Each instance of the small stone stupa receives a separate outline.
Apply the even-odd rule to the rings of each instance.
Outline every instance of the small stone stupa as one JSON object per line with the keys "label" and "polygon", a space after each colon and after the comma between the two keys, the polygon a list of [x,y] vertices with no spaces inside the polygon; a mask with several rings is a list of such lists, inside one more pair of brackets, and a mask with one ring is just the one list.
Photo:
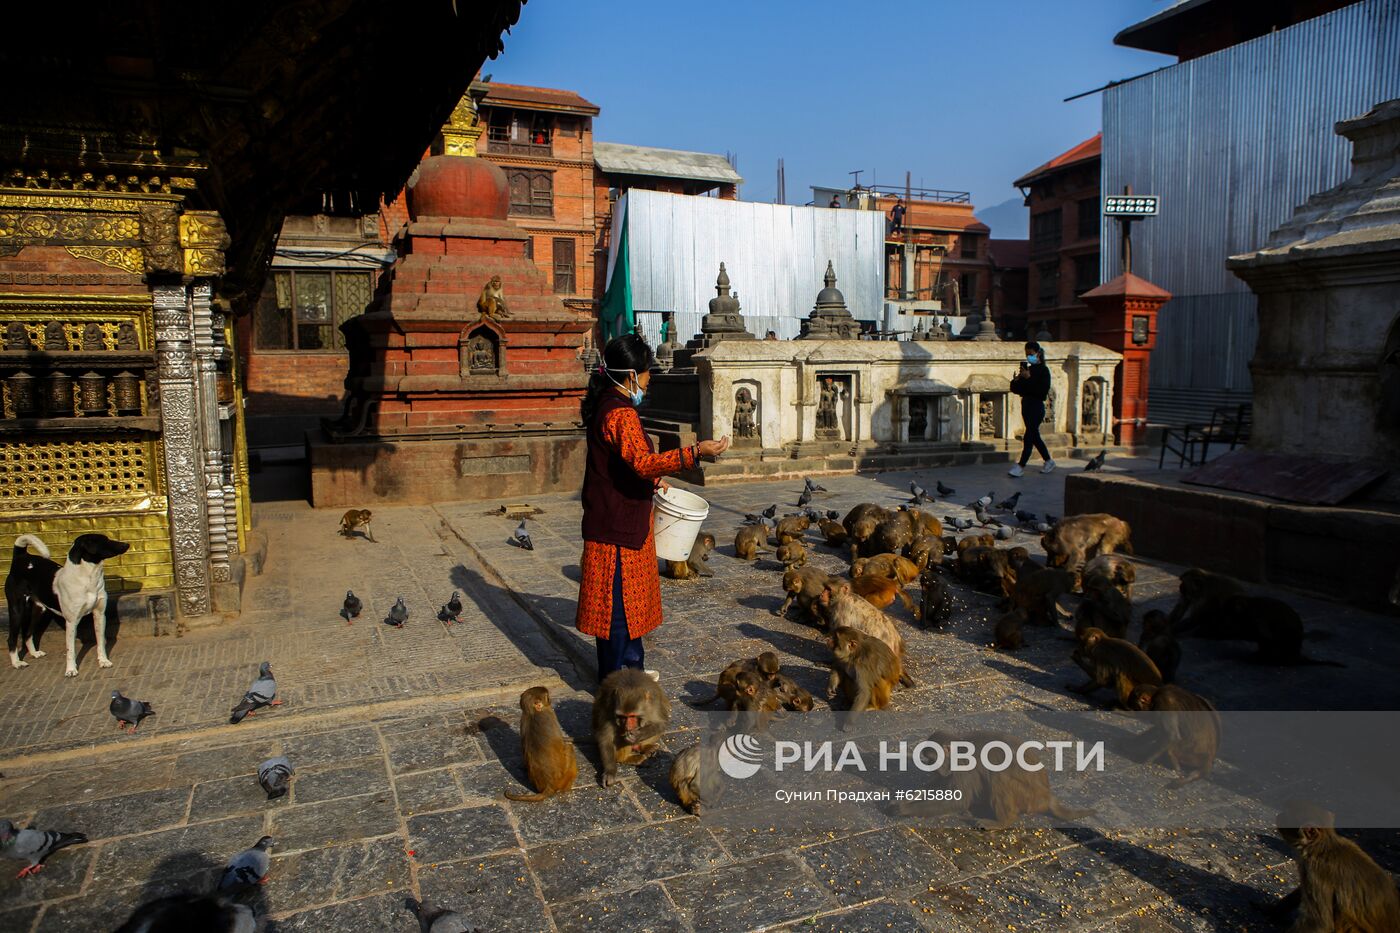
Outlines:
{"label": "small stone stupa", "polygon": [[847,308],[843,294],[836,287],[836,276],[830,260],[824,278],[824,288],[819,292],[812,313],[803,322],[798,339],[837,339],[846,340],[859,338],[860,326],[854,319]]}
{"label": "small stone stupa", "polygon": [[716,282],[717,296],[709,300],[708,311],[701,323],[701,332],[688,341],[684,348],[674,351],[674,367],[679,368],[693,366],[692,358],[695,353],[713,346],[723,340],[752,340],[756,338],[746,327],[737,296],[730,293],[730,281],[725,265],[721,261]]}

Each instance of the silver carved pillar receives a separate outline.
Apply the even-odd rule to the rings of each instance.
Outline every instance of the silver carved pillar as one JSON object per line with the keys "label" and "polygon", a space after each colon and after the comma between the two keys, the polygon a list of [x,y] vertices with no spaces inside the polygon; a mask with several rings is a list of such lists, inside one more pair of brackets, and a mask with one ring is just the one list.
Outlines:
{"label": "silver carved pillar", "polygon": [[152,288],[162,433],[175,579],[180,609],[184,615],[200,615],[210,613],[209,548],[199,402],[193,328],[193,315],[184,286],[162,285]]}
{"label": "silver carved pillar", "polygon": [[[231,399],[227,407],[220,401],[217,406],[220,420],[217,426],[221,442],[223,500],[228,549],[231,560],[242,551],[239,541],[238,500],[234,477],[235,419],[238,415]],[[225,332],[225,314],[216,310],[211,316],[213,338],[215,346],[215,359],[221,361],[231,361],[234,350],[228,344]]]}
{"label": "silver carved pillar", "polygon": [[224,464],[222,437],[218,406],[217,363],[220,352],[215,344],[211,286],[206,282],[192,286],[193,344],[197,371],[197,392],[202,446],[210,579],[216,583],[231,581],[229,537],[225,501]]}

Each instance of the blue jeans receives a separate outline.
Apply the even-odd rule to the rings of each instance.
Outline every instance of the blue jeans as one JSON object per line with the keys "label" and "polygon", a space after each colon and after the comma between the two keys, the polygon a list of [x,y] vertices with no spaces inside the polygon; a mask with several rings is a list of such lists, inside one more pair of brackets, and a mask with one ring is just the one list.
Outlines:
{"label": "blue jeans", "polygon": [[610,638],[596,638],[598,675],[600,683],[609,673],[625,668],[644,669],[644,649],[642,639],[629,637],[623,595],[621,556],[618,552],[615,566],[610,627]]}

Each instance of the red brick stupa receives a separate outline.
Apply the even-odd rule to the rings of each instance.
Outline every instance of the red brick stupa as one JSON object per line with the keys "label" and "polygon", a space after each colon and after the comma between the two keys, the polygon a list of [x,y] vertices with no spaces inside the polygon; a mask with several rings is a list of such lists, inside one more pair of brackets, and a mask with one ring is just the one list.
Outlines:
{"label": "red brick stupa", "polygon": [[503,170],[480,158],[439,154],[424,160],[408,183],[408,221],[395,243],[400,257],[381,282],[375,303],[346,326],[351,355],[350,404],[347,417],[310,441],[313,503],[317,506],[359,506],[371,502],[423,503],[448,499],[493,499],[579,488],[584,456],[579,404],[588,380],[579,353],[594,320],[565,307],[525,251],[529,237],[508,219],[509,189]]}

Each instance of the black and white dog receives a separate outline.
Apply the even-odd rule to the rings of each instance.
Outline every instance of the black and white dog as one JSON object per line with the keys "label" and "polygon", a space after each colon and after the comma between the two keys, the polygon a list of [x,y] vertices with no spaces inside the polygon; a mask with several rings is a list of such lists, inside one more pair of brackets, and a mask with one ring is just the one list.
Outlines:
{"label": "black and white dog", "polygon": [[[19,644],[22,637],[28,653],[36,658],[45,656],[45,652],[36,650],[33,640],[34,630],[46,612],[60,615],[65,622],[67,658],[65,676],[77,676],[75,644],[78,624],[91,612],[93,618],[99,667],[110,668],[105,635],[107,597],[103,562],[125,553],[130,545],[95,532],[78,536],[62,566],[49,559],[49,549],[37,536],[26,534],[15,539],[11,568],[4,585],[9,614],[8,644],[11,663],[16,668],[28,666],[20,657]],[[32,546],[37,555],[28,552]]]}

